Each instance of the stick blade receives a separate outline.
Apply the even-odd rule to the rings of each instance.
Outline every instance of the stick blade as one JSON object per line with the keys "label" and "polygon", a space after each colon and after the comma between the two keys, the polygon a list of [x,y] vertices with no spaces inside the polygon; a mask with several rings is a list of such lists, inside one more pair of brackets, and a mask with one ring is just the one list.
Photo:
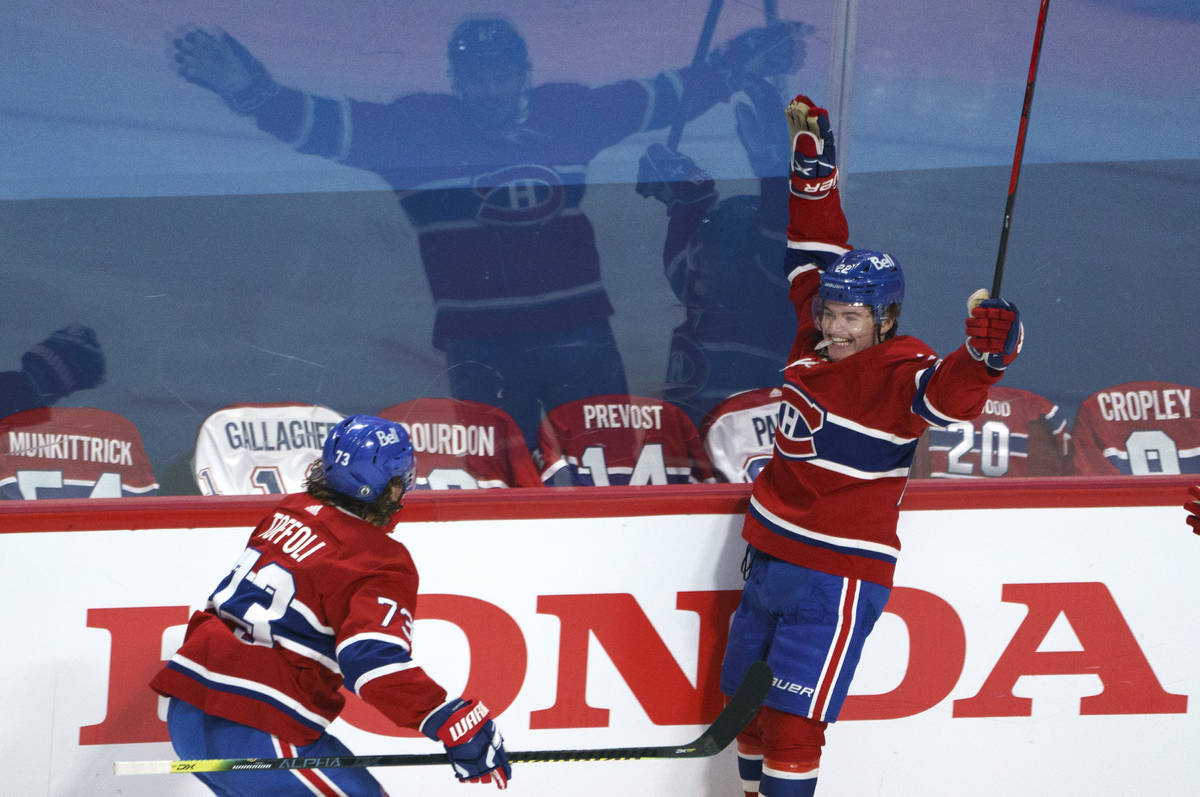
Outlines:
{"label": "stick blade", "polygon": [[770,689],[773,675],[770,668],[765,662],[759,661],[751,664],[745,676],[724,710],[718,717],[705,735],[702,744],[697,746],[705,749],[696,751],[701,755],[712,755],[727,747],[756,715]]}

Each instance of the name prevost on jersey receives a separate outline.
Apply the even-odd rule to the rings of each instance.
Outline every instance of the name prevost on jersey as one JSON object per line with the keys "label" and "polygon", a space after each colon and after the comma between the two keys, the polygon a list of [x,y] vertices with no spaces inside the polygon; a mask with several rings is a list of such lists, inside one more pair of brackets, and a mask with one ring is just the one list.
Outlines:
{"label": "name prevost on jersey", "polygon": [[600,404],[584,404],[583,409],[584,428],[613,428],[662,429],[662,405]]}
{"label": "name prevost on jersey", "polygon": [[1159,390],[1143,390],[1123,392],[1117,391],[1108,391],[1098,394],[1097,400],[1102,417],[1109,421],[1173,420],[1192,417],[1190,402],[1191,389],[1170,388]]}
{"label": "name prevost on jersey", "polygon": [[16,456],[91,462],[113,465],[133,465],[131,442],[123,440],[72,434],[57,434],[9,431],[9,455]]}
{"label": "name prevost on jersey", "polygon": [[231,449],[246,449],[256,451],[267,451],[304,449],[321,450],[329,431],[337,424],[332,423],[297,420],[279,420],[277,421],[232,421],[225,424],[224,429],[227,442]]}
{"label": "name prevost on jersey", "polygon": [[473,455],[491,457],[495,455],[495,427],[489,426],[440,423],[402,422],[401,424],[407,431],[414,449],[417,453],[446,454],[458,456]]}

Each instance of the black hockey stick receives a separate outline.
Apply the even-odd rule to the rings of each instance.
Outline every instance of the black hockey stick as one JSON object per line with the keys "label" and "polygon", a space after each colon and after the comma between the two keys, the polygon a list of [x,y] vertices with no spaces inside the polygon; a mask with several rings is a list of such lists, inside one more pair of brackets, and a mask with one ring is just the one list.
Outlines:
{"label": "black hockey stick", "polygon": [[695,79],[695,73],[707,56],[724,0],[711,0],[694,54],[691,66],[690,80],[684,82],[678,110],[669,131],[666,146],[670,151],[676,151],[682,135],[683,128],[689,114],[693,91],[688,88]]}
{"label": "black hockey stick", "polygon": [[992,299],[999,297],[1013,210],[1023,155],[1024,145],[1032,102],[1048,5],[1048,0],[1041,0],[1040,7],[1018,134],[1008,192],[1002,229],[991,292]]}
{"label": "black hockey stick", "polygon": [[[726,748],[756,714],[771,686],[772,673],[764,662],[755,662],[750,668],[733,696],[714,722],[698,737],[686,745],[539,751],[514,751],[508,753],[510,762],[549,762],[692,758],[710,757]],[[445,754],[402,754],[398,755],[272,758],[217,759],[144,761],[119,761],[114,763],[115,775],[158,774],[295,769],[318,769],[445,764],[450,762]]]}

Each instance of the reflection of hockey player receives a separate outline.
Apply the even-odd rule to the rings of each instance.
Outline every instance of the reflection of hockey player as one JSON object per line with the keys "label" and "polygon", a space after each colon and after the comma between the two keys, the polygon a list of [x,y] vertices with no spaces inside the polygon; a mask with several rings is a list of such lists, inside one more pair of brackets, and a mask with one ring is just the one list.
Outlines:
{"label": "reflection of hockey player", "polygon": [[518,422],[532,448],[542,410],[590,394],[626,392],[624,370],[607,318],[613,311],[602,284],[593,228],[581,211],[586,165],[601,150],[636,132],[667,126],[677,114],[683,82],[687,80],[693,117],[730,95],[731,82],[749,72],[771,74],[790,69],[802,26],[787,24],[746,32],[720,48],[700,68],[665,72],[650,80],[628,80],[595,88],[565,83],[530,85],[531,66],[523,37],[504,19],[466,19],[453,31],[448,48],[451,94],[412,94],[386,104],[324,98],[276,84],[260,64],[233,37],[192,30],[175,39],[179,72],[186,79],[217,92],[235,112],[252,116],[259,127],[304,152],[377,173],[395,189],[415,229],[435,305],[434,345],[446,351],[453,395],[502,407]]}
{"label": "reflection of hockey player", "polygon": [[1083,401],[1077,413],[1071,436],[1071,472],[1078,475],[1139,475],[1200,473],[1200,388],[1160,381],[1139,381],[1116,385],[1097,392]]}
{"label": "reflection of hockey player", "polygon": [[1067,444],[1066,421],[1058,406],[1045,397],[1025,390],[997,385],[991,388],[983,411],[976,419],[955,422],[944,428],[931,428],[922,439],[913,463],[911,477],[1002,477],[1055,476],[1062,475]]}
{"label": "reflection of hockey player", "polygon": [[1194,485],[1189,488],[1189,499],[1184,505],[1184,507],[1189,513],[1186,520],[1196,534],[1200,535],[1200,485]]}
{"label": "reflection of hockey player", "polygon": [[320,453],[328,432],[345,417],[324,405],[281,403],[238,403],[221,408],[207,417],[198,431],[193,460],[193,471],[197,485],[203,495],[231,495],[291,493],[301,491],[310,465]]}
{"label": "reflection of hockey player", "polygon": [[20,371],[0,372],[0,418],[24,410],[51,405],[78,390],[93,388],[103,383],[106,369],[104,356],[94,331],[87,327],[74,325],[57,330],[21,356],[22,367]]}
{"label": "reflection of hockey player", "polygon": [[666,203],[669,221],[663,256],[668,282],[685,307],[685,321],[673,331],[664,397],[683,408],[698,426],[715,403],[742,390],[776,385],[797,325],[778,266],[784,256],[787,209],[787,171],[786,130],[782,121],[782,103],[775,89],[766,80],[748,80],[742,88],[751,102],[736,102],[737,132],[760,183],[760,194],[733,196],[719,201],[711,178],[688,157],[654,144],[640,160],[638,191]]}
{"label": "reflection of hockey player", "polygon": [[476,402],[443,398],[421,398],[388,407],[380,412],[380,416],[400,423],[408,431],[418,457],[416,489],[457,489],[543,486],[524,439],[512,418],[501,409]]}
{"label": "reflection of hockey player", "polygon": [[550,410],[540,430],[538,458],[542,479],[547,485],[580,485],[585,486],[682,484],[715,481],[696,428],[680,409],[664,401],[628,395],[601,395],[575,401]]}
{"label": "reflection of hockey player", "polygon": [[745,391],[734,395],[721,402],[709,412],[700,428],[700,433],[714,471],[726,481],[737,483],[751,483],[772,456],[782,394],[780,387],[768,387]]}
{"label": "reflection of hockey player", "polygon": [[[414,476],[414,454],[406,432],[396,423],[361,414],[346,419],[330,432],[304,492],[288,496],[251,533],[242,556],[209,597],[206,608],[192,615],[182,646],[152,680],[151,687],[170,698],[166,717],[171,740],[180,758],[241,757],[316,757],[350,755],[350,751],[326,729],[343,709],[342,684],[401,727],[417,729],[434,741],[442,741],[459,781],[494,782],[503,789],[511,773],[502,739],[482,702],[452,698],[414,661],[412,648],[419,575],[406,548],[386,533]],[[308,794],[379,795],[385,793],[366,768],[197,774],[219,795]]]}
{"label": "reflection of hockey player", "polygon": [[848,232],[838,193],[834,143],[826,113],[801,96],[787,108],[793,154],[786,266],[800,327],[784,377],[774,454],[755,479],[742,534],[749,544],[745,561],[748,579],[732,623],[722,671],[722,689],[730,695],[752,662],[765,659],[775,675],[775,687],[738,741],[739,771],[747,794],[798,797],[814,794],[826,724],[838,718],[864,643],[888,598],[900,545],[897,533],[898,507],[919,436],[927,428],[976,417],[983,408],[988,390],[1019,352],[1021,335],[1016,309],[1004,300],[988,300],[972,310],[966,325],[967,343],[942,360],[920,340],[896,334],[904,284],[900,268],[887,253],[847,249]]}

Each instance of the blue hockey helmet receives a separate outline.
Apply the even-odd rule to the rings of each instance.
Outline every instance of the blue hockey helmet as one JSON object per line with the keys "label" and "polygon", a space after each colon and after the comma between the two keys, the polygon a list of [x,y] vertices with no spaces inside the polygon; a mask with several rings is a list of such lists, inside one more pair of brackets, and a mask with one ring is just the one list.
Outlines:
{"label": "blue hockey helmet", "polygon": [[505,19],[497,17],[469,18],[459,23],[450,36],[447,47],[449,66],[449,73],[452,83],[467,74],[485,71],[506,70],[528,72],[530,68],[526,43],[513,25]]}
{"label": "blue hockey helmet", "polygon": [[379,497],[393,478],[401,476],[406,493],[411,487],[415,476],[415,454],[407,431],[398,423],[374,416],[361,414],[347,417],[331,430],[323,446],[321,465],[326,483],[338,492],[357,501],[371,502]]}
{"label": "blue hockey helmet", "polygon": [[[814,302],[814,313],[819,314],[823,302],[830,301],[872,307],[874,322],[879,325],[888,318],[897,318],[904,296],[904,277],[899,263],[889,254],[873,250],[855,249],[842,254],[821,276],[818,292],[819,302]],[[893,304],[898,309],[890,316],[888,311]]]}

